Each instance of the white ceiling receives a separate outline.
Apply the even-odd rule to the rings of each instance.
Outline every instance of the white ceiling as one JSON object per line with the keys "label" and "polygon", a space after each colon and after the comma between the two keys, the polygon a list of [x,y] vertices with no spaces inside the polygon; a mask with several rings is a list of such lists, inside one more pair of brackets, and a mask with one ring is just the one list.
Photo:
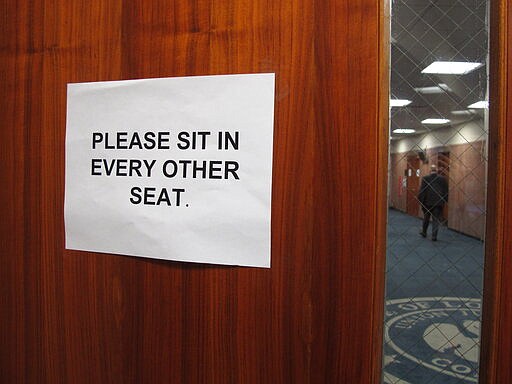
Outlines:
{"label": "white ceiling", "polygon": [[[483,117],[482,110],[471,110],[464,114],[452,114],[452,111],[467,110],[467,106],[477,101],[486,99],[487,89],[487,67],[486,63],[488,54],[487,11],[487,0],[393,0],[392,7],[391,36],[391,98],[408,99],[413,102],[406,107],[391,109],[391,130],[398,128],[414,128],[419,133],[425,133],[438,127],[420,124],[426,118],[449,118],[453,125]],[[466,61],[483,63],[483,66],[466,75],[447,75],[421,74],[422,70],[435,61]],[[435,86],[440,83],[446,84],[451,90],[436,94],[423,94],[413,90],[420,87]]]}

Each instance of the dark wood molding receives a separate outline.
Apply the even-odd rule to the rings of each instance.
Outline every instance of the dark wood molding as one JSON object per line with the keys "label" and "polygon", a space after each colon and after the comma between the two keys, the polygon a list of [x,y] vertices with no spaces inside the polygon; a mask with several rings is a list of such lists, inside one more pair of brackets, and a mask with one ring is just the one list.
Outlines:
{"label": "dark wood molding", "polygon": [[377,160],[376,205],[375,253],[374,262],[374,294],[373,316],[374,320],[373,333],[373,340],[374,346],[372,356],[372,364],[373,374],[371,382],[377,384],[382,382],[383,331],[384,325],[385,301],[385,279],[387,236],[388,195],[387,197],[389,149],[389,100],[390,64],[390,0],[383,0],[380,5],[380,37],[379,60],[380,64],[378,101],[379,105],[377,126],[378,130],[377,136],[378,148]]}
{"label": "dark wood molding", "polygon": [[512,382],[512,288],[512,238],[511,234],[512,216],[512,135],[508,132],[512,125],[512,106],[510,102],[512,94],[512,83],[507,76],[512,73],[512,59],[509,54],[512,50],[512,9],[507,0],[491,0],[490,27],[490,97],[489,158],[488,173],[487,224],[485,254],[481,349],[480,376],[480,384],[499,384]]}

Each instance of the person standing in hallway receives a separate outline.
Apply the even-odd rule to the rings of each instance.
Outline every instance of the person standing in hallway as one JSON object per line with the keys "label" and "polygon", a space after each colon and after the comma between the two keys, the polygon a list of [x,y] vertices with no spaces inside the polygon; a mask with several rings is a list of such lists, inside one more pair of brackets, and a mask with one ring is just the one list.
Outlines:
{"label": "person standing in hallway", "polygon": [[432,217],[432,241],[436,241],[441,220],[444,205],[448,202],[448,183],[445,177],[439,174],[438,174],[436,165],[432,165],[430,175],[423,177],[418,195],[418,199],[421,205],[424,217],[423,220],[422,230],[420,233],[421,236],[426,237],[431,215]]}

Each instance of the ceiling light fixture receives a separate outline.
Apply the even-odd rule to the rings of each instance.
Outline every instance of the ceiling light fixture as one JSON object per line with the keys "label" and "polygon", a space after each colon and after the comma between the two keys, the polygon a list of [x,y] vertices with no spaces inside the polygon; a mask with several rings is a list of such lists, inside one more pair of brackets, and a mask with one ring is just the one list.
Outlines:
{"label": "ceiling light fixture", "polygon": [[439,83],[438,86],[445,91],[449,92],[453,92],[452,90],[447,84],[443,83]]}
{"label": "ceiling light fixture", "polygon": [[401,99],[390,99],[390,107],[403,107],[408,105],[411,104],[412,101],[411,100]]}
{"label": "ceiling light fixture", "polygon": [[484,100],[483,101],[479,101],[472,104],[468,106],[468,108],[479,109],[487,109],[489,105],[489,102]]}
{"label": "ceiling light fixture", "polygon": [[420,87],[414,88],[415,91],[419,93],[426,94],[438,94],[446,92],[452,92],[452,89],[447,85],[443,83],[441,83],[436,86]]}
{"label": "ceiling light fixture", "polygon": [[473,115],[474,113],[474,111],[468,110],[455,110],[450,112],[452,113],[450,114],[457,116],[466,116]]}
{"label": "ceiling light fixture", "polygon": [[409,134],[414,133],[417,131],[414,129],[408,129],[402,128],[404,129],[394,129],[392,132],[396,134]]}
{"label": "ceiling light fixture", "polygon": [[461,62],[439,61],[435,61],[424,69],[423,68],[422,73],[431,74],[445,74],[460,75],[469,73],[482,66],[482,63],[470,62]]}
{"label": "ceiling light fixture", "polygon": [[439,118],[427,118],[420,122],[423,124],[439,125],[449,123],[450,121],[449,119]]}

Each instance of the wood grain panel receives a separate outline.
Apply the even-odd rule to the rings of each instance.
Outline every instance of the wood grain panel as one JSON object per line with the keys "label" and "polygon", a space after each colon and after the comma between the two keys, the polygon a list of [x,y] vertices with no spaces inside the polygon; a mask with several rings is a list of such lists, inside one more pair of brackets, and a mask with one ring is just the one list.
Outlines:
{"label": "wood grain panel", "polygon": [[319,21],[315,26],[316,92],[316,158],[317,168],[314,180],[315,225],[313,255],[313,328],[315,352],[313,356],[312,383],[377,382],[377,377],[372,377],[372,358],[361,358],[372,351],[372,335],[383,319],[374,317],[375,274],[384,272],[375,263],[375,256],[382,231],[378,232],[379,209],[384,208],[378,194],[386,191],[378,185],[379,169],[387,169],[385,161],[378,156],[387,124],[379,127],[380,85],[387,91],[387,80],[379,79],[381,54],[375,43],[375,36],[382,36],[378,3],[364,0],[356,2],[324,1],[315,3],[315,13]]}
{"label": "wood grain panel", "polygon": [[486,143],[485,141],[478,141],[468,144],[453,145],[445,147],[450,153],[449,182],[450,188],[450,193],[448,207],[448,227],[477,238],[484,239],[485,227],[486,171],[486,162],[484,154]]}
{"label": "wood grain panel", "polygon": [[[4,208],[0,217],[0,243],[2,258],[2,266],[0,270],[0,300],[1,314],[0,341],[2,345],[0,349],[0,375],[9,378],[14,382],[25,382],[25,314],[23,310],[24,288],[24,270],[25,238],[26,229],[24,220],[25,212],[23,195],[24,187],[25,164],[24,147],[26,134],[25,123],[28,119],[24,106],[25,100],[29,98],[30,87],[25,86],[24,78],[33,62],[25,55],[16,55],[18,45],[28,45],[29,31],[17,31],[17,25],[26,18],[26,13],[16,12],[16,3],[5,3],[1,13],[0,32],[2,36],[12,36],[10,40],[2,39],[0,54],[0,89],[2,120],[2,129],[0,129],[0,150],[1,166],[0,179],[1,183],[0,194]],[[7,23],[7,14],[12,18],[12,22]],[[7,127],[19,127],[15,129]]]}
{"label": "wood grain panel", "polygon": [[[3,212],[0,219],[2,266],[0,270],[1,307],[0,322],[0,382],[13,383],[379,383],[383,295],[387,126],[387,45],[385,4],[376,0],[363,0],[356,2],[305,0],[282,2],[263,0],[122,1],[94,2],[71,0],[37,1],[3,2],[0,11],[0,37],[2,117],[0,135]],[[272,269],[261,269],[191,264],[64,250],[63,200],[64,196],[66,83],[75,82],[173,76],[258,72],[276,72],[276,91],[272,223]]]}

